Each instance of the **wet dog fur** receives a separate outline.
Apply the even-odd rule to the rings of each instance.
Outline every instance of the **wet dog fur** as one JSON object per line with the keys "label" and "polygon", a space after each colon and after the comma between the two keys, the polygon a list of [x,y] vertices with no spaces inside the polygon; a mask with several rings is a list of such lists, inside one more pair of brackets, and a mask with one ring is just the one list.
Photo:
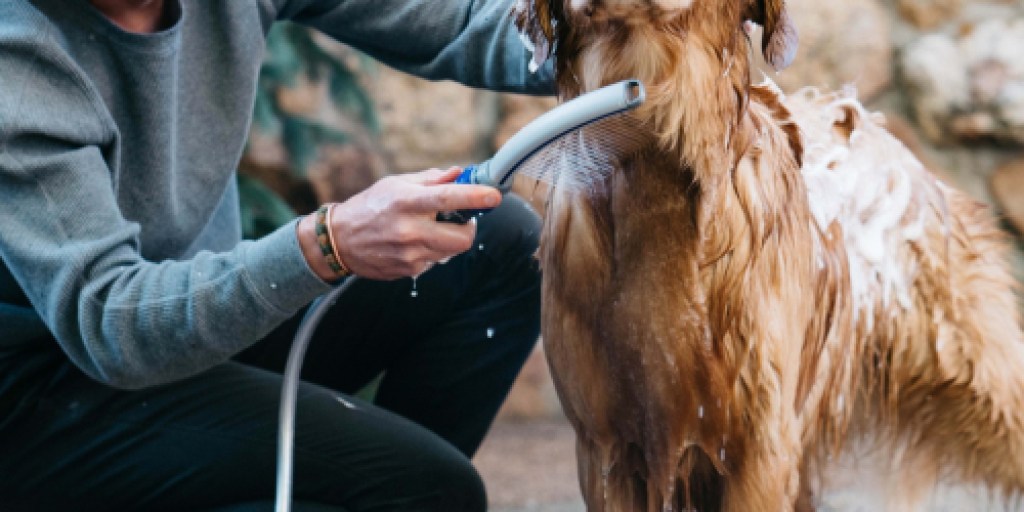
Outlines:
{"label": "wet dog fur", "polygon": [[931,175],[851,94],[805,91],[786,97],[771,84],[751,85],[749,23],[765,27],[760,52],[779,69],[792,61],[798,34],[781,0],[520,0],[513,12],[521,32],[532,42],[537,62],[555,56],[559,93],[566,99],[622,79],[639,78],[646,84],[648,100],[635,115],[636,129],[650,134],[652,143],[625,159],[598,191],[586,194],[553,190],[539,253],[543,269],[543,336],[559,399],[576,432],[580,485],[589,510],[613,512],[810,510],[819,505],[839,469],[873,461],[887,510],[918,510],[939,481],[979,484],[1009,498],[1024,490],[1024,346],[1014,281],[1006,261],[1007,243],[989,209]]}

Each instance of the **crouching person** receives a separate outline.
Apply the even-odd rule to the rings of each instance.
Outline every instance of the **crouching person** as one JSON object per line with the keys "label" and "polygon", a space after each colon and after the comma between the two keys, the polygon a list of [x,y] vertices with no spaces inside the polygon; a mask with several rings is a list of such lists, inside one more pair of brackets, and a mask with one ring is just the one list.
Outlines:
{"label": "crouching person", "polygon": [[[470,461],[539,333],[539,272],[533,259],[539,220],[521,201],[484,187],[451,184],[459,169],[435,170],[386,178],[344,203],[327,205],[257,241],[241,241],[234,169],[245,145],[266,32],[279,19],[312,26],[399,69],[432,79],[453,79],[475,87],[531,93],[551,93],[550,72],[528,73],[528,56],[508,21],[509,2],[411,1],[396,7],[369,0],[268,0],[257,2],[212,2],[197,0],[16,0],[0,3],[0,336],[0,510],[270,510],[273,504],[280,374],[301,315],[311,301],[345,279],[358,279],[331,309],[309,348],[299,393],[295,454],[295,510],[481,511],[487,507],[483,486]],[[436,212],[464,208],[496,208],[476,224],[438,223]],[[383,373],[373,405],[349,395]]]}

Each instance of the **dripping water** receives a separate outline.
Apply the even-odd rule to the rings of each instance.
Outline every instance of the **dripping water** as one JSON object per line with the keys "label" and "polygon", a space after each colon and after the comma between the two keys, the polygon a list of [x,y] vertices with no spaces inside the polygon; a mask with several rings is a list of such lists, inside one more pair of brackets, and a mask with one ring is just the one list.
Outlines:
{"label": "dripping water", "polygon": [[608,466],[602,468],[601,474],[602,482],[603,498],[606,502],[608,498],[608,483],[610,472],[610,467],[606,467]]}

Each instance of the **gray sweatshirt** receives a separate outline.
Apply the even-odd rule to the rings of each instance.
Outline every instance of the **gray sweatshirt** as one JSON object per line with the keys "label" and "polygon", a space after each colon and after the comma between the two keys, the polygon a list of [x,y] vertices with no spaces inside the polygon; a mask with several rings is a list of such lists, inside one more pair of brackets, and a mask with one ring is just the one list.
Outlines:
{"label": "gray sweatshirt", "polygon": [[328,288],[306,265],[292,223],[258,241],[241,242],[235,168],[245,144],[266,32],[275,20],[288,19],[312,26],[397,68],[432,79],[454,79],[471,86],[534,93],[551,92],[550,70],[532,76],[527,70],[528,56],[508,20],[509,0],[181,0],[173,28],[146,36],[123,32],[83,0],[1,0],[0,5],[0,353],[24,350],[27,344],[57,342],[74,363],[93,378],[113,386],[135,388],[180,379],[216,365],[249,346]]}

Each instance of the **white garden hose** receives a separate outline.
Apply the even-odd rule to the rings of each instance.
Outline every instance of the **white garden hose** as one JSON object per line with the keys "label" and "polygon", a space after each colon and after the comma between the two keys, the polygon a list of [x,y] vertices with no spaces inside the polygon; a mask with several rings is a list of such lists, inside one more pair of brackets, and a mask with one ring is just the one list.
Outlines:
{"label": "white garden hose", "polygon": [[289,354],[283,378],[279,419],[278,447],[277,458],[278,463],[275,512],[291,512],[294,465],[294,436],[297,395],[302,365],[308,345],[322,318],[344,292],[360,279],[355,276],[351,276],[333,290],[315,300],[308,309],[295,335]]}

